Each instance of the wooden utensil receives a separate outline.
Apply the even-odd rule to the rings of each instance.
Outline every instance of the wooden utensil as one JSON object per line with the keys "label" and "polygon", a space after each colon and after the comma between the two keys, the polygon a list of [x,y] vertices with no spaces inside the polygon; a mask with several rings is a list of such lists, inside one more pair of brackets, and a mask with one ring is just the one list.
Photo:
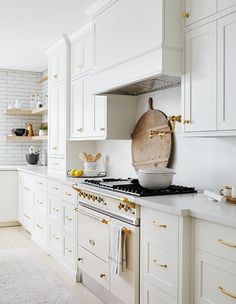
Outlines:
{"label": "wooden utensil", "polygon": [[168,133],[165,137],[161,138],[158,136],[153,138],[149,138],[149,131],[152,130],[170,131],[170,125],[166,115],[162,112],[158,110],[153,109],[153,99],[150,97],[148,101],[149,107],[148,111],[144,113],[138,121],[132,134],[132,164],[136,170],[143,168],[158,167],[167,167],[170,160],[172,149],[172,135]]}

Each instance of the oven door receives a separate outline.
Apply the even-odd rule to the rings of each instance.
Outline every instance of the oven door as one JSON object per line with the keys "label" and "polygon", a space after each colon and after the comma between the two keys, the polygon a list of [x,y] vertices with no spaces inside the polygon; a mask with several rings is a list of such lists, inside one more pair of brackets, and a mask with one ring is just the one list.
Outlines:
{"label": "oven door", "polygon": [[[79,205],[78,209],[78,242],[79,246],[78,250],[78,254],[83,251],[83,261],[78,263],[78,267],[80,268],[102,285],[111,291],[110,292],[124,303],[131,304],[135,304],[139,303],[139,227],[128,224],[124,222],[97,212]],[[112,222],[118,224],[127,232],[126,251],[126,269],[120,274],[109,273],[108,264],[109,244],[113,241],[109,239],[109,226]],[[95,275],[97,271],[96,267],[100,269],[103,266],[104,273],[108,272],[107,276],[109,279],[108,285],[101,284],[101,279],[99,275]],[[86,258],[89,264],[86,267]],[[93,267],[91,267],[91,261],[93,261]]]}

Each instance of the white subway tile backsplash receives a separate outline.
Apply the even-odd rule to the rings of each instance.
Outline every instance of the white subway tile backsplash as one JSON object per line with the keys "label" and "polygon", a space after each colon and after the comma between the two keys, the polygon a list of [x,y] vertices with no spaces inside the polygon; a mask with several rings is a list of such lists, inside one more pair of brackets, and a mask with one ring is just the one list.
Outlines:
{"label": "white subway tile backsplash", "polygon": [[4,114],[4,110],[9,106],[13,106],[16,99],[21,100],[22,102],[22,108],[29,108],[31,109],[36,108],[37,101],[31,101],[31,95],[34,94],[39,95],[44,105],[47,104],[47,98],[44,96],[47,95],[47,82],[40,84],[39,81],[47,72],[41,73],[24,71],[8,70],[0,70],[0,142],[0,165],[7,165],[26,164],[25,155],[28,151],[29,146],[33,144],[39,151],[47,150],[47,143],[35,142],[6,142],[1,138],[10,133],[13,128],[25,128],[27,122],[33,123],[34,131],[37,134],[40,123],[47,121],[47,116],[43,117],[37,116],[13,116]]}

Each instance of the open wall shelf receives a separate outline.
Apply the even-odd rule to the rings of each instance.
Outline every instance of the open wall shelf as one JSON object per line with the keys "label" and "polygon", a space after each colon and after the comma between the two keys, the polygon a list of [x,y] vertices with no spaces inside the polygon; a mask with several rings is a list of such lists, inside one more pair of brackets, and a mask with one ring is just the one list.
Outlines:
{"label": "open wall shelf", "polygon": [[3,139],[7,141],[16,141],[20,142],[29,141],[46,141],[48,140],[48,136],[35,136],[31,137],[27,136],[21,136],[7,135],[9,136],[5,136]]}
{"label": "open wall shelf", "polygon": [[43,108],[35,109],[7,109],[3,112],[6,114],[11,115],[42,115],[47,114],[48,110],[48,108],[46,107],[41,107]]}

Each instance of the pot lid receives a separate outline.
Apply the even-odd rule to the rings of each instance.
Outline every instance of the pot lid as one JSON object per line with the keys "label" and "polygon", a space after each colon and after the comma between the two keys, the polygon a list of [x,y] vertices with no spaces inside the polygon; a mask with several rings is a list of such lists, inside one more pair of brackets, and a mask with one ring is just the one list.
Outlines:
{"label": "pot lid", "polygon": [[167,168],[163,168],[158,167],[154,168],[149,168],[139,169],[138,173],[139,172],[141,173],[156,174],[177,174],[174,171],[174,170]]}

